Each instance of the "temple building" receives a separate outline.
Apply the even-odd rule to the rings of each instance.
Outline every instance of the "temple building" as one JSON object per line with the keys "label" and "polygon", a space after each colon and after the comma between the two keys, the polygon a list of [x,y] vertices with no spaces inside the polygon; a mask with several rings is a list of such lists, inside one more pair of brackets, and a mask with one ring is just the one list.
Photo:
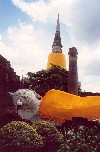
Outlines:
{"label": "temple building", "polygon": [[20,87],[20,77],[19,77],[11,66],[10,61],[9,61],[0,54],[0,94],[3,92],[13,92],[19,89]]}
{"label": "temple building", "polygon": [[[65,69],[66,69],[66,60],[65,56],[62,52],[62,47],[63,47],[61,43],[60,30],[59,15],[58,13],[57,25],[56,27],[56,31],[53,44],[52,47],[52,53],[50,53],[48,57],[47,68],[46,67],[47,71],[52,65],[56,65],[60,66]],[[72,94],[78,95],[78,79],[77,64],[77,57],[78,53],[76,48],[74,47],[70,48],[69,49],[69,53],[68,51],[69,59],[69,64],[68,79],[68,92]]]}

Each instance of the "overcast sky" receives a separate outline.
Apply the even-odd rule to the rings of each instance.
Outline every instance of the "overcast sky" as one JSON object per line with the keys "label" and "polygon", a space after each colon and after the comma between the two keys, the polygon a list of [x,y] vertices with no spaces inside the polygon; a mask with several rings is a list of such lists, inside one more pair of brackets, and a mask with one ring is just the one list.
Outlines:
{"label": "overcast sky", "polygon": [[46,68],[49,53],[53,52],[52,51],[52,46],[54,38],[56,27],[57,14],[60,14],[60,19],[61,39],[63,47],[62,50],[66,57],[67,71],[68,69],[68,49],[71,47],[76,47],[78,51],[78,73],[79,81],[81,81],[81,86],[82,90],[96,92],[100,92],[100,0],[0,0],[0,54],[2,55],[10,61],[12,66],[17,74],[21,76],[27,74],[27,72],[35,72]]}

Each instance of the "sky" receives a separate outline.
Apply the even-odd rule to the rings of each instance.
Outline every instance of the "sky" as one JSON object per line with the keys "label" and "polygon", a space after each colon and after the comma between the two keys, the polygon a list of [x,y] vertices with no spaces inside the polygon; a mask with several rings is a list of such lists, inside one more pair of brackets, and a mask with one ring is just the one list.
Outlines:
{"label": "sky", "polygon": [[55,34],[56,29],[57,15],[60,14],[60,29],[61,41],[63,46],[62,50],[66,58],[67,70],[69,69],[69,65],[68,50],[72,47],[76,47],[78,52],[78,78],[81,84],[82,91],[96,92],[100,92],[100,0],[0,0],[0,54],[6,58],[10,62],[16,73],[20,76],[25,75],[29,72],[35,72],[46,68],[49,53],[53,52],[52,51],[52,46]]}

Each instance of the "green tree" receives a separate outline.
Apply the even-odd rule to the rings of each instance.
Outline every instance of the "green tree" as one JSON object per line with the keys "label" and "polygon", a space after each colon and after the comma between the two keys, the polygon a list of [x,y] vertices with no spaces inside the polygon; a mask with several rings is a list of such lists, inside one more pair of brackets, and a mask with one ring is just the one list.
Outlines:
{"label": "green tree", "polygon": [[40,121],[33,125],[33,128],[36,129],[36,130],[38,133],[39,134],[43,137],[44,144],[43,151],[49,152],[54,151],[54,152],[59,149],[60,145],[63,143],[64,139],[63,135],[60,133],[54,125],[46,121]]}
{"label": "green tree", "polygon": [[43,145],[42,137],[37,133],[35,129],[33,129],[33,127],[24,122],[16,121],[11,121],[13,122],[9,123],[2,128],[0,130],[0,145],[1,149],[0,150],[3,152],[8,152],[9,149],[9,152],[34,152],[32,151],[36,152],[40,152]]}
{"label": "green tree", "polygon": [[47,92],[51,89],[57,89],[63,91],[68,92],[68,71],[66,69],[62,68],[61,67],[56,65],[52,65],[52,67],[48,70],[42,70],[35,73],[28,72],[29,81],[32,86],[33,90],[35,91],[42,96],[44,96],[46,92]]}

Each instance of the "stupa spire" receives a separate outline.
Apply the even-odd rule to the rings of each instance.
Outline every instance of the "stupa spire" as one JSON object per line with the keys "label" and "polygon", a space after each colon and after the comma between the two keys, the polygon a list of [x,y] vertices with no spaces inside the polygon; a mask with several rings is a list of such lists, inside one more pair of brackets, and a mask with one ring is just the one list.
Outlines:
{"label": "stupa spire", "polygon": [[58,16],[57,23],[55,36],[54,41],[52,47],[52,53],[62,53],[62,49],[61,48],[63,47],[61,43],[60,30],[59,16],[59,13]]}
{"label": "stupa spire", "polygon": [[59,13],[58,15],[57,24],[56,29],[56,33],[57,31],[60,32],[60,28],[59,19]]}

